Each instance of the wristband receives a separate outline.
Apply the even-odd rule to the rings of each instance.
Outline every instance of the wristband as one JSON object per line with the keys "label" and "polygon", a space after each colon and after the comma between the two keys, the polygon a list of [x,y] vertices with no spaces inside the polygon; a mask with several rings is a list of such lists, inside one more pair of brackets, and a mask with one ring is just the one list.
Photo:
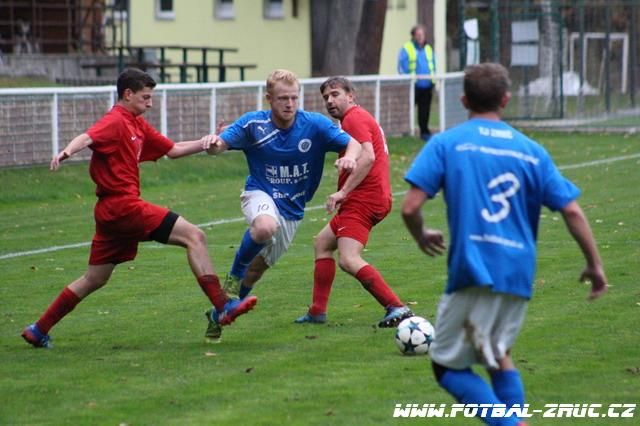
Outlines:
{"label": "wristband", "polygon": [[59,161],[63,161],[69,158],[70,157],[69,154],[68,154],[64,151],[63,150],[62,155]]}

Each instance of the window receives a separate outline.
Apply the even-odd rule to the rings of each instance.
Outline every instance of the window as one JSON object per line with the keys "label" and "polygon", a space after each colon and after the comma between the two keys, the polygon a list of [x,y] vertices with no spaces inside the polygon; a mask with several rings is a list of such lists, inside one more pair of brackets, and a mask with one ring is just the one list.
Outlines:
{"label": "window", "polygon": [[125,12],[129,10],[128,0],[112,0],[111,3],[113,7],[114,10]]}
{"label": "window", "polygon": [[156,19],[163,20],[171,20],[175,19],[175,15],[174,4],[173,0],[155,0]]}
{"label": "window", "polygon": [[399,10],[403,10],[407,8],[406,0],[389,0],[387,4],[387,9],[389,10],[393,10],[394,8],[394,2],[395,4],[395,9]]}
{"label": "window", "polygon": [[263,0],[263,4],[264,16],[265,19],[280,19],[284,18],[284,11],[283,0]]}
{"label": "window", "polygon": [[107,10],[111,10],[112,14],[113,21],[126,21],[129,7],[129,0],[110,0],[106,2]]}
{"label": "window", "polygon": [[233,0],[215,0],[215,5],[214,10],[215,18],[220,19],[232,19],[235,17]]}

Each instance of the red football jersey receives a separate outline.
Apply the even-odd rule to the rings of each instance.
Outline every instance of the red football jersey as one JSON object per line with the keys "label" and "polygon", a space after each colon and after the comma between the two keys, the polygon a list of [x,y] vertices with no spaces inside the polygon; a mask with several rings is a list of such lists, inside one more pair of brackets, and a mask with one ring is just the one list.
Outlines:
{"label": "red football jersey", "polygon": [[155,129],[141,116],[135,116],[121,105],[115,105],[112,109],[86,131],[93,142],[90,146],[93,152],[90,164],[90,175],[97,186],[95,194],[99,197],[110,195],[130,195],[140,197],[139,163],[143,161],[154,161],[163,156],[173,147],[174,143]]}
{"label": "red football jersey", "polygon": [[[356,105],[347,110],[341,121],[341,128],[360,143],[371,142],[375,155],[375,160],[368,174],[364,179],[347,197],[347,201],[356,201],[378,205],[385,205],[390,202],[392,197],[391,192],[388,149],[383,131],[372,115],[360,106]],[[346,173],[341,173],[338,180],[338,189],[342,188],[348,176]]]}

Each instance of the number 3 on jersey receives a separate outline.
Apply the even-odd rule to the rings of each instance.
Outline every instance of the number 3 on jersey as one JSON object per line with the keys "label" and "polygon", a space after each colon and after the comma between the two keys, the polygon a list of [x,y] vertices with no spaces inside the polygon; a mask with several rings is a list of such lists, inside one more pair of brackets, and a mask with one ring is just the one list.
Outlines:
{"label": "number 3 on jersey", "polygon": [[481,210],[482,217],[487,221],[492,223],[496,223],[504,219],[509,215],[511,208],[508,198],[516,194],[520,187],[520,183],[516,176],[511,173],[504,173],[494,178],[488,183],[487,188],[490,190],[501,184],[511,183],[511,186],[506,189],[505,191],[491,195],[490,200],[501,205],[501,209],[497,212],[492,214],[485,208]]}

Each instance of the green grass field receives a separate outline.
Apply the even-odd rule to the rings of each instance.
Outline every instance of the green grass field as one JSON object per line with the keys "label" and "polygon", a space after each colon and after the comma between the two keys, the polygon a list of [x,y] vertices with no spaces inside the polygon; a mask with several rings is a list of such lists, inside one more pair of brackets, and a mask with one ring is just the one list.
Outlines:
{"label": "green grass field", "polygon": [[0,76],[0,88],[10,88],[33,87],[44,87],[61,86],[53,82],[44,77],[18,77]]}
{"label": "green grass field", "polygon": [[[291,249],[254,289],[259,301],[256,309],[226,329],[221,344],[204,343],[206,300],[192,277],[182,248],[142,243],[137,260],[118,266],[108,286],[86,299],[51,332],[55,347],[51,350],[35,350],[18,336],[24,326],[36,320],[61,289],[84,272],[88,253],[87,245],[10,257],[14,254],[90,241],[93,231],[92,209],[95,199],[85,163],[70,163],[54,174],[44,166],[0,171],[0,424],[119,425],[167,424],[316,425],[422,424],[437,425],[481,424],[473,419],[393,419],[394,404],[455,402],[435,383],[427,357],[404,357],[394,347],[393,331],[374,327],[384,312],[354,279],[339,270],[333,289],[327,325],[296,325],[292,320],[305,312],[312,291],[313,235],[323,227],[329,217],[319,208],[309,210]],[[580,201],[588,216],[601,249],[611,287],[607,296],[590,304],[586,300],[588,286],[576,282],[583,265],[582,255],[557,214],[544,210],[539,235],[539,266],[525,327],[512,353],[521,369],[532,410],[554,403],[638,403],[640,398],[640,216],[640,136],[557,134],[532,134],[548,148],[563,172],[584,190]],[[241,218],[238,198],[247,169],[242,154],[229,153],[215,158],[202,156],[142,165],[143,198],[171,207],[195,224],[203,224],[217,272],[226,274],[245,226],[244,221],[214,222]],[[420,146],[419,140],[390,139],[395,206],[392,214],[374,230],[364,257],[378,268],[401,297],[420,315],[433,319],[446,276],[446,258],[431,259],[421,254],[402,224],[398,209],[407,186],[401,177]],[[640,422],[637,408],[632,419],[530,418],[530,425],[631,425]],[[334,157],[328,157],[323,184],[309,207],[320,206],[335,184]],[[431,227],[445,227],[442,197],[426,205],[425,216]]]}

